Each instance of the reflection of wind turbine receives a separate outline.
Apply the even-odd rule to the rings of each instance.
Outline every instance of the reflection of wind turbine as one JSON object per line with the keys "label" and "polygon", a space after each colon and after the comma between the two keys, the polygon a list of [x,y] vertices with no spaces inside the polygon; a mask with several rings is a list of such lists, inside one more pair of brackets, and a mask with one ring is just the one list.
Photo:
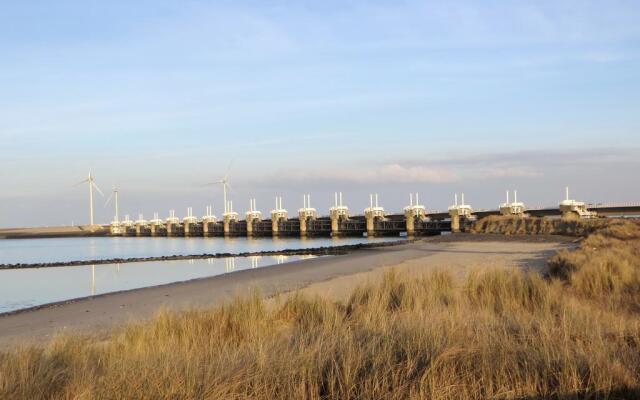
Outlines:
{"label": "reflection of wind turbine", "polygon": [[108,198],[105,203],[105,207],[109,204],[112,198],[114,199],[115,207],[115,217],[113,222],[118,223],[119,221],[119,205],[118,198],[119,192],[115,185],[111,194]]}
{"label": "reflection of wind turbine", "polygon": [[211,185],[222,184],[223,191],[224,214],[231,211],[227,198],[227,194],[230,189],[229,182],[229,173],[233,163],[233,159],[229,164],[226,172],[224,176],[221,180],[208,183],[207,185]]}
{"label": "reflection of wind turbine", "polygon": [[98,191],[100,195],[105,196],[96,184],[94,178],[89,170],[89,176],[85,179],[73,186],[77,186],[89,182],[89,192],[90,214],[90,225],[94,226],[94,220],[93,197],[93,187]]}

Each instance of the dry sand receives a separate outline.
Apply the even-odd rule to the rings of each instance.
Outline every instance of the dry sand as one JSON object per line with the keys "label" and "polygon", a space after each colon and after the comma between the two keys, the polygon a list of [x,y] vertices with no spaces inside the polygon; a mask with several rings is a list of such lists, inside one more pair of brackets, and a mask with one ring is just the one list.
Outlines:
{"label": "dry sand", "polygon": [[494,241],[472,240],[462,238],[443,241],[421,241],[398,246],[361,250],[345,255],[325,257],[252,270],[239,271],[224,275],[185,282],[102,295],[44,307],[39,309],[0,316],[0,348],[10,348],[18,341],[44,342],[58,332],[90,332],[100,335],[106,333],[110,328],[132,321],[140,321],[151,317],[161,308],[177,310],[218,305],[238,295],[244,295],[256,289],[266,297],[301,289],[306,293],[328,296],[339,300],[344,299],[356,285],[378,278],[389,268],[418,274],[438,268],[450,269],[456,276],[462,276],[472,268],[496,267],[534,269],[544,272],[546,260],[558,250],[569,246],[566,241]]}

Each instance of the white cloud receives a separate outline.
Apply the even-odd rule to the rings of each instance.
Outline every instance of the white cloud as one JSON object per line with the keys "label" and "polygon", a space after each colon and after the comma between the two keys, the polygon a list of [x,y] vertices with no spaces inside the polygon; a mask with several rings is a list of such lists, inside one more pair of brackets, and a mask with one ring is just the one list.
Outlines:
{"label": "white cloud", "polygon": [[389,182],[399,182],[403,183],[420,182],[440,183],[457,181],[458,177],[455,173],[448,169],[434,167],[425,165],[417,166],[405,166],[398,164],[387,164],[376,170],[376,181],[379,180]]}
{"label": "white cloud", "polygon": [[493,167],[487,168],[480,171],[478,178],[498,178],[517,177],[526,178],[537,177],[543,174],[534,167],[526,166],[509,166],[504,168]]}
{"label": "white cloud", "polygon": [[267,178],[268,181],[291,181],[291,182],[312,180],[317,181],[342,182],[362,184],[375,183],[409,183],[413,182],[428,183],[443,183],[456,181],[458,178],[450,169],[427,166],[404,166],[400,164],[386,164],[381,166],[359,167],[330,168],[321,170],[315,169],[280,170],[271,178]]}
{"label": "white cloud", "polygon": [[287,181],[291,182],[308,181],[337,182],[361,184],[428,183],[450,183],[473,179],[489,179],[511,177],[535,177],[541,174],[532,167],[512,166],[514,165],[504,166],[488,165],[484,167],[452,166],[443,167],[434,164],[410,165],[399,163],[390,163],[381,165],[345,167],[341,168],[280,170],[271,177],[259,181],[264,182],[280,182]]}
{"label": "white cloud", "polygon": [[256,182],[267,184],[278,183],[321,182],[361,184],[428,183],[452,183],[461,182],[466,183],[481,180],[499,180],[509,178],[531,179],[598,165],[602,167],[606,166],[637,165],[638,148],[624,149],[588,149],[569,152],[547,151],[536,151],[470,155],[466,157],[454,157],[428,161],[410,160],[379,164],[373,162],[349,166],[336,167],[334,166],[322,169],[314,168],[280,169],[275,174],[264,176]]}

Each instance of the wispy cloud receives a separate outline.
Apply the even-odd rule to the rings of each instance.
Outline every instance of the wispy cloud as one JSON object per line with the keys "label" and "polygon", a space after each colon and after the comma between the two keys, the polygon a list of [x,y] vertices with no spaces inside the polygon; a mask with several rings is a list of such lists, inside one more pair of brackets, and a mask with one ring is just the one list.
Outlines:
{"label": "wispy cloud", "polygon": [[429,182],[434,183],[451,182],[459,179],[450,169],[427,166],[409,166],[398,164],[388,164],[380,166],[343,168],[315,169],[280,170],[272,177],[282,181],[319,181],[356,183],[360,184],[398,182],[398,183],[421,182]]}
{"label": "wispy cloud", "polygon": [[538,175],[536,171],[524,168],[511,168],[501,169],[494,167],[479,169],[456,168],[451,166],[440,166],[428,164],[420,165],[409,165],[405,163],[392,163],[380,165],[355,166],[339,168],[316,169],[278,170],[275,174],[260,179],[261,183],[278,182],[333,182],[359,184],[431,183],[451,183],[465,180],[471,177],[478,179],[486,179],[506,177],[510,176],[529,177]]}
{"label": "wispy cloud", "polygon": [[566,152],[539,151],[499,153],[460,157],[452,157],[426,161],[406,160],[389,163],[379,163],[373,162],[351,166],[334,167],[319,169],[313,168],[279,169],[273,174],[261,177],[260,182],[269,184],[273,182],[285,183],[314,182],[334,182],[358,184],[429,183],[445,183],[466,182],[482,180],[497,180],[509,178],[520,178],[525,179],[541,177],[571,168],[576,169],[585,167],[610,166],[618,164],[629,164],[640,165],[640,149],[587,149]]}

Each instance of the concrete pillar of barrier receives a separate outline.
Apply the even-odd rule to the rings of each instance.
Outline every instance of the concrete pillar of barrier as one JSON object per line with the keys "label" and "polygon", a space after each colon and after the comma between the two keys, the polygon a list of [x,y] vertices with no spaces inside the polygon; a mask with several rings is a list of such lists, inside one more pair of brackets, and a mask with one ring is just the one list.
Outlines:
{"label": "concrete pillar of barrier", "polygon": [[271,212],[272,228],[272,236],[279,236],[280,232],[279,231],[279,225],[280,221],[284,221],[288,220],[287,211],[283,209],[276,209],[278,210],[274,210]]}
{"label": "concrete pillar of barrier", "polygon": [[340,220],[339,216],[337,216],[331,215],[331,235],[334,236],[339,236],[340,234],[339,226]]}
{"label": "concrete pillar of barrier", "polygon": [[349,219],[349,211],[348,207],[343,204],[342,197],[342,192],[336,192],[334,206],[330,208],[331,232],[331,236],[339,236],[343,234],[340,230],[341,221]]}
{"label": "concrete pillar of barrier", "polygon": [[306,237],[307,233],[307,218],[303,216],[301,216],[299,222],[300,220],[300,236],[305,237]]}
{"label": "concrete pillar of barrier", "polygon": [[[366,228],[367,232],[367,236],[376,236],[375,225],[376,220],[385,220],[385,213],[383,208],[376,205],[375,207],[369,207],[365,209]],[[377,204],[377,198],[376,201]]]}
{"label": "concrete pillar of barrier", "polygon": [[415,193],[415,205],[414,202],[414,198],[413,194],[410,194],[410,204],[403,209],[404,213],[405,220],[405,224],[407,236],[411,236],[415,235],[416,231],[416,221],[424,221],[426,218],[426,208],[422,205],[419,204],[419,198],[418,193]]}
{"label": "concrete pillar of barrier", "polygon": [[202,231],[201,226],[199,222],[189,222],[184,224],[184,235],[190,237],[199,236]]}
{"label": "concrete pillar of barrier", "polygon": [[262,212],[258,211],[255,203],[255,199],[251,199],[250,204],[250,211],[246,212],[245,217],[247,233],[248,237],[254,236],[255,232],[254,231],[254,223],[262,221]]}
{"label": "concrete pillar of barrier", "polygon": [[347,207],[342,206],[337,206],[330,209],[331,231],[331,236],[338,237],[344,234],[340,229],[341,221],[349,219],[349,215]]}
{"label": "concrete pillar of barrier", "polygon": [[[179,236],[184,236],[184,228],[182,224],[178,223],[172,223],[171,225],[170,223],[171,229],[171,234],[170,236],[181,237]],[[168,230],[168,234],[169,236],[169,231]]]}
{"label": "concrete pillar of barrier", "polygon": [[150,232],[151,236],[160,236],[160,231],[161,225],[157,224],[153,224],[150,228]]}
{"label": "concrete pillar of barrier", "polygon": [[460,216],[457,214],[451,217],[451,232],[457,233],[455,232],[460,232]]}
{"label": "concrete pillar of barrier", "polygon": [[415,217],[413,213],[405,213],[406,227],[406,231],[408,236],[413,236],[415,233]]}
{"label": "concrete pillar of barrier", "polygon": [[237,219],[230,215],[225,215],[224,217],[223,224],[223,228],[224,236],[230,236],[231,234],[231,223],[236,221]]}
{"label": "concrete pillar of barrier", "polygon": [[451,220],[451,231],[455,233],[460,232],[460,216],[457,212],[453,213],[450,212]]}
{"label": "concrete pillar of barrier", "polygon": [[167,236],[175,236],[176,234],[176,224],[172,223],[168,223],[167,226]]}
{"label": "concrete pillar of barrier", "polygon": [[369,213],[365,216],[366,218],[366,224],[367,236],[375,236],[375,217],[373,214]]}
{"label": "concrete pillar of barrier", "polygon": [[309,222],[315,220],[318,216],[317,212],[314,208],[308,207],[304,207],[298,211],[298,213],[300,224],[300,237],[306,237],[309,233]]}
{"label": "concrete pillar of barrier", "polygon": [[256,222],[260,222],[262,220],[261,215],[259,212],[248,212],[245,219],[247,228],[247,236],[250,237],[255,235],[254,229],[254,225]]}

